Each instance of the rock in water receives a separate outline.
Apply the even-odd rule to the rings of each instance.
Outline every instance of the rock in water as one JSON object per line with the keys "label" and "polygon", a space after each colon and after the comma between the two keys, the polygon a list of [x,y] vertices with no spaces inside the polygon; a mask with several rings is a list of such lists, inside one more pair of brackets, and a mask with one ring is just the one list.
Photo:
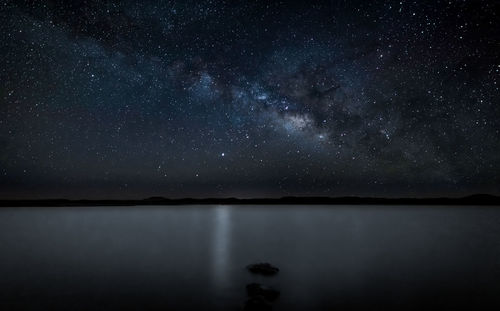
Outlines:
{"label": "rock in water", "polygon": [[275,267],[268,263],[256,263],[258,264],[253,264],[248,266],[247,269],[252,273],[266,275],[274,275],[278,273],[279,269]]}
{"label": "rock in water", "polygon": [[260,296],[254,296],[256,297],[251,297],[246,303],[244,309],[246,311],[263,311],[263,310],[267,311],[272,310],[272,304],[265,299],[264,297]]}
{"label": "rock in water", "polygon": [[249,297],[253,297],[260,296],[264,297],[265,299],[269,301],[273,301],[277,299],[279,297],[280,293],[279,291],[268,287],[262,286],[261,284],[255,283],[251,283],[246,286],[247,293]]}

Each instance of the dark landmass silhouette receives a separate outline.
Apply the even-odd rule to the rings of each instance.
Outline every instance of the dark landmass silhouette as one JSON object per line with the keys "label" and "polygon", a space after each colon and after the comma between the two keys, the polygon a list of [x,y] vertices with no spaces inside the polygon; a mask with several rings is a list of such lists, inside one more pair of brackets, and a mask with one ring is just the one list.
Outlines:
{"label": "dark landmass silhouette", "polygon": [[77,206],[136,206],[145,205],[150,206],[173,205],[500,205],[500,196],[496,196],[487,194],[475,194],[473,195],[457,198],[449,198],[445,197],[435,198],[389,198],[367,197],[298,197],[290,196],[279,198],[253,198],[249,199],[227,198],[200,198],[202,199],[190,198],[172,199],[161,197],[152,197],[140,200],[80,200],[58,199],[28,200],[0,200],[0,207],[54,207]]}

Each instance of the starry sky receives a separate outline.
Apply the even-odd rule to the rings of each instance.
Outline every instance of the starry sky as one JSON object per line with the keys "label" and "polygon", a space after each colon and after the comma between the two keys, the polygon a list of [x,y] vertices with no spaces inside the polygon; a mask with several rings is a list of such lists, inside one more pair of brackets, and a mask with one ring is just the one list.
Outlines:
{"label": "starry sky", "polygon": [[81,0],[13,1],[0,1],[0,198],[141,198],[156,195],[168,197],[276,197],[288,195],[437,196],[460,196],[478,192],[500,194],[500,43],[499,2],[494,0],[404,1],[222,1],[127,1]]}

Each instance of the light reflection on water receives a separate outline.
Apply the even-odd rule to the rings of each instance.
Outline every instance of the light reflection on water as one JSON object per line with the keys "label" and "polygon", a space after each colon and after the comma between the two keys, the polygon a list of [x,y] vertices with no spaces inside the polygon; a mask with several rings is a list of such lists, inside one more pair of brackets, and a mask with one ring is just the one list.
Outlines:
{"label": "light reflection on water", "polygon": [[230,261],[231,228],[230,210],[231,210],[229,206],[216,206],[213,211],[214,215],[213,238],[211,243],[212,247],[212,257],[211,259],[213,264],[212,269],[214,285],[216,287],[220,290],[223,290],[225,286],[227,286],[230,278],[228,269]]}

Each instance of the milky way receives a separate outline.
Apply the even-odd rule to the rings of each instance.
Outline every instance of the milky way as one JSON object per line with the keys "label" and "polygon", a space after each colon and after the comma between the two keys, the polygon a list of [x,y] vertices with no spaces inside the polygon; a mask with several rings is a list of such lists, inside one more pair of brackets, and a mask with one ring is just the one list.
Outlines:
{"label": "milky way", "polygon": [[337,195],[412,196],[463,195],[477,192],[500,193],[500,27],[497,1],[326,1],[320,2],[226,1],[2,1],[0,9],[0,81],[0,197],[135,198],[157,195],[176,197],[230,196]]}

